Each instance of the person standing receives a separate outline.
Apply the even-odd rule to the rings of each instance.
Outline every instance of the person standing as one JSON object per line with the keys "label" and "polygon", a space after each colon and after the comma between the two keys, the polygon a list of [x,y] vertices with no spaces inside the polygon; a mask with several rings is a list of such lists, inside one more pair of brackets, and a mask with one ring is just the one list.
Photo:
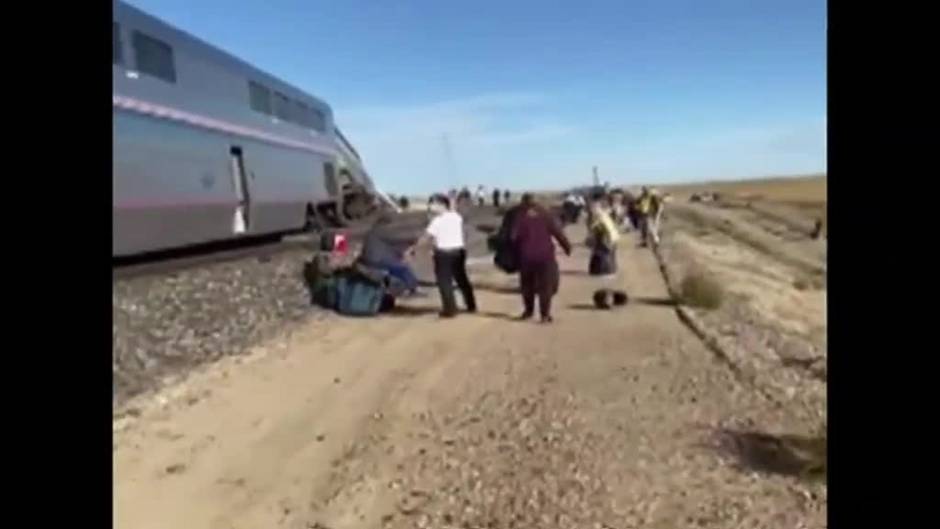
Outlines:
{"label": "person standing", "polygon": [[492,195],[493,206],[496,208],[499,208],[500,202],[501,193],[499,189],[498,188],[494,188]]}
{"label": "person standing", "polygon": [[509,205],[511,196],[511,192],[507,189],[508,190],[504,190],[503,194],[504,202],[508,205]]}
{"label": "person standing", "polygon": [[591,258],[589,264],[589,274],[595,276],[609,276],[615,274],[617,270],[616,250],[619,233],[615,223],[601,201],[595,200],[591,205],[587,221],[591,251]]}
{"label": "person standing", "polygon": [[485,188],[483,185],[479,185],[477,189],[477,197],[478,207],[483,207],[485,204],[486,193],[485,192]]}
{"label": "person standing", "polygon": [[518,318],[525,321],[533,316],[535,299],[538,298],[541,321],[546,324],[552,322],[551,301],[558,289],[560,280],[553,239],[559,243],[567,255],[571,255],[571,245],[556,221],[541,205],[537,204],[533,196],[527,192],[522,198],[520,209],[513,221],[511,238],[519,261],[520,279],[524,308],[524,313]]}
{"label": "person standing", "polygon": [[578,205],[576,195],[573,193],[568,193],[564,199],[562,205],[562,220],[564,224],[573,224],[577,222],[577,216]]}
{"label": "person standing", "polygon": [[637,200],[637,207],[636,207],[639,224],[639,228],[641,240],[641,247],[647,247],[650,233],[650,216],[653,206],[653,198],[652,194],[648,188],[644,186]]}
{"label": "person standing", "polygon": [[461,293],[468,312],[473,313],[477,310],[474,290],[466,271],[466,253],[464,240],[463,219],[446,197],[440,197],[429,206],[435,215],[424,233],[409,251],[413,255],[415,248],[431,240],[434,246],[433,259],[435,275],[442,302],[441,317],[451,318],[457,315],[457,307],[453,290],[455,280]]}
{"label": "person standing", "polygon": [[648,224],[648,230],[653,243],[658,246],[660,243],[660,238],[659,233],[666,200],[666,196],[654,189],[651,192],[650,214],[649,215],[650,220]]}

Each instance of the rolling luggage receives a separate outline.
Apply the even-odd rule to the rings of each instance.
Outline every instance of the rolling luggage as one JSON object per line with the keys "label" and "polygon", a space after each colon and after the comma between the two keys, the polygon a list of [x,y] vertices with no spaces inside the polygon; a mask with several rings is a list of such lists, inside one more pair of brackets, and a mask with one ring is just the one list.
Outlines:
{"label": "rolling luggage", "polygon": [[359,275],[350,274],[339,277],[336,282],[336,309],[340,314],[352,316],[372,316],[378,314],[382,308],[385,297],[385,288],[381,283],[377,283]]}

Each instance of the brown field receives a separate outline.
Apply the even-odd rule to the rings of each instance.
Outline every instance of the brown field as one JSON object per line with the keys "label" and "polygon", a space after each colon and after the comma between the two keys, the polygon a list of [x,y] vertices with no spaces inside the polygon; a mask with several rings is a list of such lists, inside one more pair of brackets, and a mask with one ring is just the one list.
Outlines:
{"label": "brown field", "polygon": [[807,176],[781,177],[747,180],[694,183],[663,186],[681,200],[685,200],[694,193],[713,192],[723,195],[722,201],[729,204],[744,202],[761,207],[772,209],[784,209],[811,222],[817,218],[822,219],[823,223],[827,224],[827,175],[809,175]]}
{"label": "brown field", "polygon": [[826,175],[813,175],[809,176],[787,177],[747,180],[709,182],[672,185],[663,187],[678,195],[683,196],[698,192],[714,191],[719,193],[730,194],[743,198],[762,199],[770,201],[793,203],[805,203],[810,202],[823,203],[827,202],[827,180]]}

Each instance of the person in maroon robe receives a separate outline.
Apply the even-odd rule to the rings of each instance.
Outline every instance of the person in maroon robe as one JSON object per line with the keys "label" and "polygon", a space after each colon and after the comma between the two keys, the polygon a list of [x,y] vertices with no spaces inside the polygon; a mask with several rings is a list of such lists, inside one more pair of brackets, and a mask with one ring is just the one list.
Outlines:
{"label": "person in maroon robe", "polygon": [[559,243],[567,255],[571,255],[571,245],[557,222],[546,209],[537,203],[532,195],[528,193],[522,196],[521,209],[514,219],[511,238],[518,259],[520,274],[520,283],[525,310],[519,319],[526,320],[533,316],[535,298],[538,297],[541,320],[545,324],[552,321],[551,310],[551,301],[558,288],[560,280],[553,239]]}

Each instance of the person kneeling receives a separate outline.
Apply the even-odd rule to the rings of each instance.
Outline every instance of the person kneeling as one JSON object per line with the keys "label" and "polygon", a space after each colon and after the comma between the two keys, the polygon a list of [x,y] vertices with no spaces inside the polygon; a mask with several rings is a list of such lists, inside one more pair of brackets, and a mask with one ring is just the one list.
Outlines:
{"label": "person kneeling", "polygon": [[380,216],[366,235],[358,261],[365,266],[386,271],[390,275],[403,283],[408,294],[416,295],[418,291],[418,279],[407,262],[402,258],[406,252],[400,250],[408,241],[396,240],[391,229],[392,219],[392,214],[387,213]]}

